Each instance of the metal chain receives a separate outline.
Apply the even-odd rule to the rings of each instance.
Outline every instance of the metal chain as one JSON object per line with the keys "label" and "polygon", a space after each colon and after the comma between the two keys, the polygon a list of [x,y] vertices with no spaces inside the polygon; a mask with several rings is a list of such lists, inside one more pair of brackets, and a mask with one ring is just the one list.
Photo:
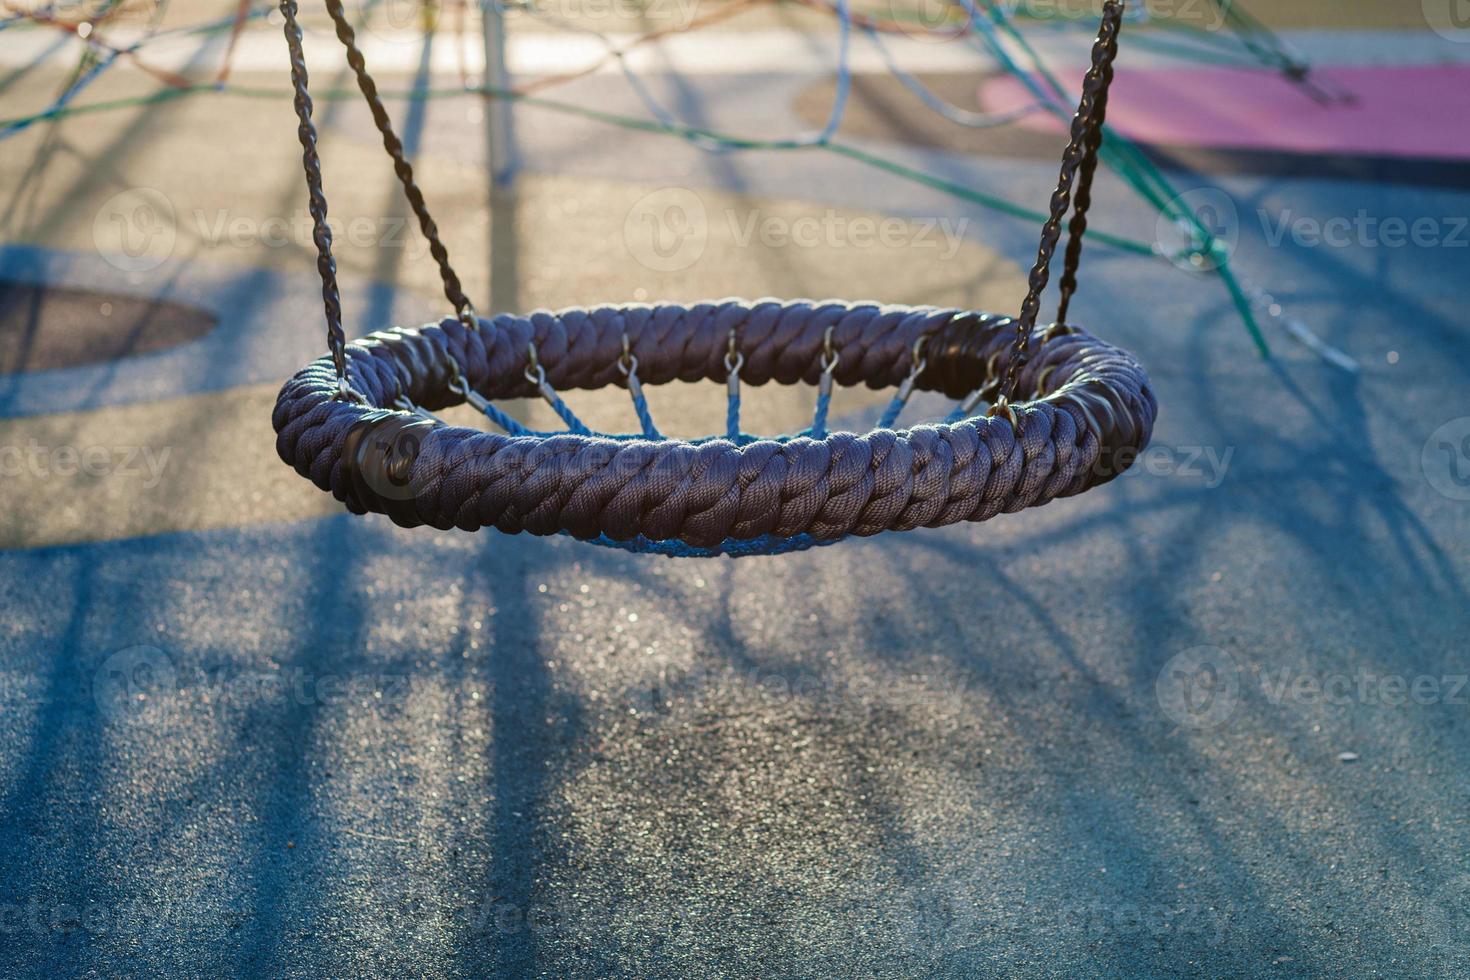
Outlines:
{"label": "metal chain", "polygon": [[406,158],[403,146],[395,132],[374,80],[367,71],[364,57],[355,43],[355,32],[347,19],[341,0],[325,0],[327,10],[335,26],[336,35],[346,49],[348,61],[382,138],[384,147],[392,159],[395,172],[404,189],[405,195],[429,244],[431,253],[439,268],[446,297],[460,316],[473,328],[474,307],[463,291],[460,280],[450,264],[447,251],[439,236],[437,225],[429,213],[423,194],[415,181],[412,167]]}
{"label": "metal chain", "polygon": [[1055,322],[1065,323],[1071,298],[1077,287],[1077,275],[1083,243],[1088,224],[1087,214],[1091,201],[1091,187],[1098,164],[1108,101],[1109,89],[1113,79],[1113,61],[1117,54],[1118,34],[1115,30],[1110,39],[1110,49],[1103,67],[1103,80],[1094,105],[1084,156],[1079,172],[1077,188],[1073,200],[1073,216],[1070,222],[1063,274],[1059,284],[1060,294]]}
{"label": "metal chain", "polygon": [[332,249],[332,233],[327,221],[327,202],[323,191],[320,159],[317,149],[317,133],[312,121],[313,103],[308,91],[308,75],[302,48],[302,34],[296,20],[297,0],[281,0],[280,9],[284,17],[284,31],[289,50],[295,109],[298,120],[298,136],[303,152],[303,164],[308,191],[309,209],[314,222],[313,238],[318,254],[317,266],[321,278],[329,347],[338,379],[339,397],[349,397],[346,376],[345,339],[341,321],[341,304]]}
{"label": "metal chain", "polygon": [[1028,277],[1028,293],[1022,305],[1016,327],[1016,336],[1000,395],[991,410],[992,415],[1008,411],[1019,372],[1025,362],[1031,334],[1039,314],[1041,296],[1048,284],[1050,263],[1060,238],[1062,221],[1070,207],[1073,183],[1083,162],[1094,130],[1100,133],[1101,127],[1095,111],[1098,100],[1104,98],[1112,77],[1111,64],[1117,50],[1116,39],[1122,23],[1123,0],[1105,0],[1099,33],[1092,51],[1092,63],[1083,82],[1081,99],[1072,123],[1069,142],[1064,152],[1057,186],[1051,197],[1049,217],[1043,226],[1037,259]]}

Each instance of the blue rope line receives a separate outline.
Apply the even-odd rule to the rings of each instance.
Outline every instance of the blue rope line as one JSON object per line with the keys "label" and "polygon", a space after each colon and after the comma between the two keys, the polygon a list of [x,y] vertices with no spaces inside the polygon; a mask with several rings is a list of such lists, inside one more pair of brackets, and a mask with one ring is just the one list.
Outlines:
{"label": "blue rope line", "polygon": [[830,388],[823,388],[817,395],[812,425],[808,431],[813,439],[825,438],[827,434],[827,419],[829,412],[832,395]]}
{"label": "blue rope line", "polygon": [[[850,40],[852,24],[848,0],[836,0],[835,7],[839,23],[839,50],[837,64],[837,83],[832,110],[822,130],[816,134],[763,143],[775,148],[827,145],[836,134],[844,117],[851,85]],[[582,29],[600,38],[613,54],[626,81],[651,115],[664,127],[687,142],[708,152],[723,153],[736,149],[724,141],[712,139],[698,132],[698,128],[684,123],[657,100],[628,65],[623,52],[606,36],[596,31]]]}
{"label": "blue rope line", "polygon": [[[56,101],[42,114],[16,122],[5,128],[0,130],[0,139],[16,134],[43,118],[58,114],[88,85],[94,81],[126,51],[114,50],[76,78]],[[131,52],[136,46],[126,50]]]}
{"label": "blue rope line", "polygon": [[808,534],[784,537],[769,534],[746,540],[729,538],[712,547],[697,547],[678,540],[653,540],[641,535],[626,541],[612,539],[605,534],[595,538],[581,539],[587,543],[642,554],[656,554],[672,557],[712,557],[725,556],[736,557],[785,554],[833,544],[843,538],[819,540]]}
{"label": "blue rope line", "polygon": [[900,395],[896,395],[890,402],[877,423],[876,428],[883,429],[892,429],[907,401]]}
{"label": "blue rope line", "polygon": [[976,414],[973,408],[967,410],[962,400],[945,418],[945,424],[953,425],[973,416]]}
{"label": "blue rope line", "polygon": [[825,145],[836,134],[844,115],[851,82],[851,75],[849,54],[850,50],[851,18],[848,0],[837,0],[837,14],[839,21],[839,50],[837,70],[838,78],[832,112],[826,125],[815,141],[818,145]]}
{"label": "blue rope line", "polygon": [[[4,92],[19,80],[37,68],[45,64],[55,54],[64,48],[73,40],[72,36],[59,33],[57,38],[43,51],[34,59],[18,67],[0,81],[0,93]],[[0,22],[0,30],[4,30],[9,24],[5,22]],[[25,20],[24,16],[17,19]]]}
{"label": "blue rope line", "polygon": [[[990,18],[994,18],[996,23],[1006,23],[1005,13],[997,9],[987,1],[988,17],[979,11],[972,0],[956,0],[968,16],[970,24],[978,30],[983,38],[984,44],[1005,70],[1015,76],[1033,95],[1042,105],[1064,122],[1070,119],[1070,111],[1062,100],[1065,93],[1047,90],[1027,71],[1023,70],[1007,50]],[[970,33],[965,39],[973,46],[980,47],[982,39]]]}
{"label": "blue rope line", "polygon": [[487,401],[481,409],[482,413],[496,425],[508,434],[514,436],[528,436],[536,434],[492,403]]}
{"label": "blue rope line", "polygon": [[547,401],[566,426],[570,433],[578,435],[594,435],[556,393],[547,388],[545,397]]}
{"label": "blue rope line", "polygon": [[895,77],[930,109],[948,121],[969,128],[989,128],[1011,123],[1046,107],[1038,102],[1032,102],[1004,112],[988,113],[970,111],[952,105],[941,98],[921,81],[900,66],[883,40],[880,32],[871,27],[866,27],[865,31],[879,52],[887,68]]}
{"label": "blue rope line", "polygon": [[741,436],[740,413],[740,397],[738,388],[732,388],[728,394],[727,404],[726,434],[729,439],[738,441]]}
{"label": "blue rope line", "polygon": [[660,440],[664,438],[653,422],[646,398],[640,385],[633,384],[629,386],[632,393],[634,407],[644,436],[651,440]]}

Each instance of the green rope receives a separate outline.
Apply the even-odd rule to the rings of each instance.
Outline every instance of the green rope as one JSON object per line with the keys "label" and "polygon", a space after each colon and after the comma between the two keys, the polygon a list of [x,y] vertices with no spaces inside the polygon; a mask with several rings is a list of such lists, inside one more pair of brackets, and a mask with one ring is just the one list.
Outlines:
{"label": "green rope", "polygon": [[[488,95],[629,130],[700,138],[733,150],[824,150],[993,211],[1037,224],[1046,219],[1044,214],[850,145],[838,142],[816,143],[794,140],[765,140],[737,137],[702,128],[667,125],[661,122],[603,111],[556,100],[479,87],[457,87],[445,89],[421,89],[384,93],[385,97],[414,101],[466,95]],[[1187,220],[1197,228],[1202,239],[1213,251],[1214,239],[1193,214],[1174,203],[1175,194],[1159,172],[1131,142],[1110,131],[1111,150],[1105,142],[1102,157],[1155,208],[1175,220]],[[28,116],[0,120],[0,128],[127,108],[158,105],[192,94],[211,92],[250,98],[290,98],[290,92],[272,88],[210,83],[183,87],[167,87],[146,95],[55,108]],[[1260,331],[1245,293],[1222,255],[1216,250],[1218,265],[1212,270],[1220,275],[1261,356],[1270,357],[1270,350]],[[1100,231],[1091,232],[1097,242],[1132,254],[1153,255],[1157,252],[1151,243]],[[335,89],[321,92],[315,97],[328,101],[357,98],[356,91]]]}
{"label": "green rope", "polygon": [[[1046,220],[1044,214],[844,143],[817,144],[788,140],[761,140],[729,136],[712,130],[689,127],[670,127],[655,121],[608,112],[561,101],[475,87],[445,89],[420,89],[383,93],[385,98],[419,101],[461,95],[489,95],[630,130],[708,139],[730,149],[753,150],[825,150],[1008,216],[1034,222]],[[211,92],[250,98],[289,98],[289,91],[231,84],[221,87],[211,84],[201,84],[184,88],[165,88],[150,94],[57,109],[14,119],[0,119],[0,127],[134,107],[154,105],[201,92]],[[1096,241],[1141,256],[1155,253],[1151,243],[1095,230]],[[320,102],[357,98],[357,92],[345,89],[332,89],[313,94]]]}
{"label": "green rope", "polygon": [[[1240,316],[1261,356],[1270,358],[1270,350],[1241,287],[1222,248],[1196,215],[1178,204],[1179,195],[1163,174],[1132,141],[1105,124],[1106,137],[1099,154],[1101,162],[1105,163],[1159,211],[1177,222],[1186,221],[1217,264],[1214,269],[1230,293]],[[991,18],[1021,49],[1038,74],[1055,93],[1062,94],[1066,91],[1029,41],[1015,26],[1011,18],[992,0],[978,0],[985,4]],[[1027,75],[994,38],[987,35],[988,47],[1006,69],[1025,82]],[[1064,122],[1069,122],[1068,110],[1059,104],[1054,104],[1053,109]]]}

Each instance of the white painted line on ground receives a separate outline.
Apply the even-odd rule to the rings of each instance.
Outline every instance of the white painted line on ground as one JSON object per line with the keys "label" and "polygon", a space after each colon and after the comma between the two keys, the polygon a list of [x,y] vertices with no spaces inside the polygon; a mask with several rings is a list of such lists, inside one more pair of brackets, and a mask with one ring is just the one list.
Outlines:
{"label": "white painted line on ground", "polygon": [[[676,73],[688,75],[761,74],[830,74],[838,58],[837,33],[818,35],[788,31],[694,33],[674,36],[630,51],[627,64],[638,73]],[[1453,43],[1431,32],[1312,31],[1285,31],[1279,36],[1311,63],[1346,65],[1403,65],[1470,63],[1470,45]],[[601,59],[607,49],[597,37],[576,34],[512,33],[507,52],[511,73],[523,77],[576,71]],[[961,73],[985,70],[994,60],[962,42],[938,43],[896,35],[885,42],[894,60],[908,72]],[[222,34],[211,37],[167,36],[146,43],[148,64],[171,71],[213,68],[223,55],[227,38]],[[366,29],[358,35],[368,63],[376,73],[416,72],[421,68],[422,34]],[[19,67],[45,57],[59,65],[73,64],[83,42],[75,39],[57,47],[57,33],[42,29],[12,29],[0,47],[0,66]],[[286,71],[286,52],[278,32],[256,27],[240,38],[233,58],[236,71]],[[466,31],[462,52],[449,34],[436,39],[430,63],[432,73],[457,77],[462,64],[477,75],[483,68],[483,54],[474,31]],[[1062,35],[1040,33],[1032,42],[1049,64],[1084,65],[1091,42],[1084,32]],[[870,40],[857,33],[852,39],[851,66],[858,73],[883,73],[888,67]],[[342,50],[332,36],[313,32],[304,43],[309,65],[337,64]],[[1126,68],[1179,66],[1185,59],[1137,46],[1129,50]],[[124,46],[139,38],[137,32],[99,32],[111,45]],[[608,35],[615,44],[626,45],[636,34]],[[599,69],[606,74],[619,71],[614,64]]]}

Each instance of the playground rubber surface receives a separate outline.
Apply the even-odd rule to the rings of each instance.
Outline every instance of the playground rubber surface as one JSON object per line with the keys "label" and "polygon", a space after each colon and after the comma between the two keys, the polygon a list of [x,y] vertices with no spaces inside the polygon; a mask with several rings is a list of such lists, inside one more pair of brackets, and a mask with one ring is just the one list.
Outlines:
{"label": "playground rubber surface", "polygon": [[[0,143],[0,449],[6,498],[0,538],[0,972],[7,976],[455,976],[1454,977],[1470,973],[1470,399],[1470,338],[1464,320],[1470,191],[1450,185],[1242,168],[1169,173],[1181,192],[1229,195],[1234,266],[1361,367],[1353,374],[1327,364],[1264,317],[1273,359],[1260,358],[1218,279],[1090,242],[1073,316],[1144,361],[1162,407],[1152,447],[1126,476],[1084,495],[982,524],[891,534],[773,558],[672,560],[604,550],[572,540],[398,529],[382,517],[353,517],[276,459],[269,415],[282,380],[323,350],[321,307],[282,55],[280,73],[248,71],[235,81],[276,90],[274,98],[205,95],[36,125]],[[488,202],[480,101],[390,102],[467,290],[483,311],[736,295],[824,296],[1008,310],[1020,303],[1037,227],[833,154],[810,151],[707,154],[663,135],[616,130],[528,105],[517,110],[517,190]],[[349,336],[440,317],[444,300],[363,107],[324,99],[318,113]],[[747,75],[653,74],[650,90],[703,126],[766,136],[808,129],[819,73],[792,69]],[[972,154],[891,121],[847,135],[862,147],[1033,209],[1045,207],[1056,163],[1028,152]],[[708,383],[650,391],[655,419],[677,435],[719,430],[724,389]],[[1093,227],[1148,242],[1166,231],[1119,180],[1099,176]],[[747,391],[748,427],[775,433],[804,426],[812,390]],[[1411,4],[1367,5],[1334,26],[1367,39],[1416,31]],[[558,89],[558,98],[616,114],[640,111],[622,84],[594,75]],[[45,65],[7,82],[5,117],[53,98],[67,73]],[[593,426],[634,428],[624,391],[569,396]],[[839,389],[833,427],[870,428],[886,393]],[[883,113],[875,78],[858,78],[854,125]],[[1414,66],[1460,63],[1462,45],[1441,37]],[[108,94],[152,91],[156,81],[119,68]],[[1311,30],[1322,6],[1289,4],[1281,26]],[[650,238],[675,206],[695,237]],[[925,396],[904,419],[941,417],[950,405]],[[320,63],[314,84],[350,85],[340,64]],[[512,403],[516,417],[549,427],[544,405]]]}

